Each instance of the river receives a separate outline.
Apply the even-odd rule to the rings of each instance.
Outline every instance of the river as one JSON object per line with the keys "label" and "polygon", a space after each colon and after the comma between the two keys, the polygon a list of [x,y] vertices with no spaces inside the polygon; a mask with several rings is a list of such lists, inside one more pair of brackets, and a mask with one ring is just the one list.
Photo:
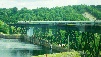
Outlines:
{"label": "river", "polygon": [[[30,44],[22,42],[17,39],[6,39],[0,38],[0,57],[29,57],[33,56],[33,50],[34,51],[38,51],[42,50],[41,46]],[[34,52],[35,55],[36,52]]]}

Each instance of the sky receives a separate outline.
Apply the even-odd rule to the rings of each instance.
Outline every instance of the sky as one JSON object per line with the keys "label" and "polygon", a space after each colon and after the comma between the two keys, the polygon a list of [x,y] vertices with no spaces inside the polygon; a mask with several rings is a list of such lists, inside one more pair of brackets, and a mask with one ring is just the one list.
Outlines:
{"label": "sky", "polygon": [[72,5],[79,5],[83,4],[88,5],[101,5],[101,0],[0,0],[0,8],[9,8],[18,7],[16,8],[20,9],[24,7],[28,8],[29,9],[34,9],[42,7],[46,7],[51,8],[58,6],[58,7]]}

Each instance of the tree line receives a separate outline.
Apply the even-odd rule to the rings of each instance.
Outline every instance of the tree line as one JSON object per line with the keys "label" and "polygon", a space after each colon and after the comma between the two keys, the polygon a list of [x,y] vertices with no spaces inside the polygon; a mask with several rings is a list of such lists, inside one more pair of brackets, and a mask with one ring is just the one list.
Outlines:
{"label": "tree line", "polygon": [[[20,10],[19,11],[17,7],[7,9],[5,8],[0,8],[0,32],[7,33],[9,32],[9,28],[7,24],[10,23],[15,23],[19,21],[86,21],[90,19],[84,17],[82,14],[86,12],[89,12],[90,13],[98,19],[100,20],[101,18],[101,5],[96,5],[98,6],[92,5],[91,6],[85,5],[70,5],[68,6],[59,7],[49,8],[51,9],[47,8],[44,8],[30,9],[25,8],[25,7]],[[96,34],[91,33],[87,32],[81,33],[77,31],[72,31],[68,32],[67,30],[67,32],[63,30],[61,30],[57,32],[54,31],[56,30],[51,30],[50,28],[49,32],[48,32],[44,35],[42,34],[45,34],[41,32],[39,33],[36,29],[36,34],[34,35],[38,35],[39,38],[39,35],[41,39],[41,35],[44,39],[46,39],[50,40],[57,44],[58,43],[69,44],[67,43],[68,41],[67,37],[70,32],[70,37],[74,37],[72,38],[74,39],[70,38],[71,41],[70,44],[71,49],[80,50],[80,49],[85,51],[91,54],[92,55],[97,56],[95,55],[99,53],[99,52],[101,45],[100,46],[101,42],[100,35],[96,33]],[[11,28],[13,32],[14,30],[15,32],[15,33],[19,33],[21,30],[21,28],[18,28],[17,30],[13,27]],[[18,32],[16,31],[18,30]],[[93,53],[97,53],[95,54]],[[53,34],[54,33],[56,34]],[[83,34],[85,35],[82,35]],[[88,36],[89,35],[91,36]],[[86,37],[87,36],[89,37]]]}
{"label": "tree line", "polygon": [[89,19],[84,17],[82,14],[85,12],[89,12],[90,13],[98,19],[101,19],[101,7],[100,9],[101,5],[96,5],[98,6],[93,5],[87,6],[89,5],[69,5],[67,6],[58,7],[48,8],[44,7],[35,9],[29,9],[25,8],[25,7],[19,10],[18,9],[17,7],[10,8],[8,9],[4,8],[0,8],[0,20],[5,23],[7,24],[10,23],[17,23],[19,21],[88,21]]}
{"label": "tree line", "polygon": [[56,7],[50,9],[48,8],[41,8],[33,9],[29,9],[25,8],[25,7],[20,10],[19,11],[17,7],[7,9],[5,8],[0,8],[0,20],[6,23],[16,23],[18,21],[82,21],[89,20],[83,16],[82,13],[86,12],[86,11],[90,13],[99,19],[101,19],[101,11],[96,7],[98,6],[93,7],[95,6],[80,5],[68,5],[70,6]]}

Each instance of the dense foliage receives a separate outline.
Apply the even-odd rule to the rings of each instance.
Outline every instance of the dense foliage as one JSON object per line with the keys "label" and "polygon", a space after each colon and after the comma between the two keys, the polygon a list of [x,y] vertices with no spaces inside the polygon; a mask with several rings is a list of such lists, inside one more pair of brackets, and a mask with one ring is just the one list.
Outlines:
{"label": "dense foliage", "polygon": [[8,25],[1,21],[0,22],[0,32],[7,33],[9,33],[9,30]]}
{"label": "dense foliage", "polygon": [[[47,8],[40,8],[34,9],[30,10],[32,9],[23,8],[20,10],[19,11],[16,7],[7,9],[5,8],[0,8],[0,32],[7,33],[8,33],[9,29],[7,25],[4,23],[15,23],[19,21],[82,21],[89,20],[89,19],[84,17],[82,14],[86,12],[90,13],[91,14],[97,18],[97,19],[101,20],[101,7],[100,5],[96,6],[92,5],[93,6],[81,5],[70,5],[68,6],[59,7],[49,8],[51,9]],[[100,46],[101,42],[100,44],[101,40],[99,34],[96,34],[96,35],[92,33],[85,32],[83,36],[78,30],[78,32],[76,31],[72,31],[58,30],[58,32],[54,32],[57,31],[53,29],[49,29],[49,33],[48,31],[46,34],[41,31],[41,32],[39,31],[43,29],[41,29],[37,31],[37,30],[36,28],[34,32],[36,37],[43,38],[47,40],[47,39],[53,41],[53,43],[60,44],[66,44],[67,46],[65,47],[69,46],[67,44],[68,44],[68,40],[67,38],[69,33],[70,35],[70,47],[71,49],[80,50],[89,51],[88,54],[90,51],[90,54],[94,54],[94,56],[100,52],[97,51],[101,50],[99,49],[101,45]],[[12,31],[12,32],[16,33],[20,33],[23,32],[24,29],[21,29],[20,27],[16,29],[15,27],[11,27]],[[91,33],[91,36],[88,36],[88,34],[90,35]],[[99,36],[97,37],[92,37],[94,36]],[[96,54],[93,53],[97,52],[96,53]],[[84,36],[85,34],[85,38]],[[93,46],[94,44],[94,48]]]}
{"label": "dense foliage", "polygon": [[34,9],[30,10],[32,9],[23,8],[20,10],[19,11],[16,7],[7,9],[5,8],[0,8],[0,20],[1,20],[6,23],[16,23],[18,21],[33,21],[31,20],[36,21],[49,21],[47,20],[52,21],[62,21],[62,20],[66,21],[70,20],[68,21],[74,21],[79,20],[77,21],[81,20],[84,21],[85,20],[89,20],[83,16],[82,13],[86,12],[86,11],[90,13],[99,19],[101,19],[101,12],[100,8],[97,7],[99,6],[94,6],[80,5],[71,5],[73,6],[68,5],[70,6],[56,7],[50,9],[48,8],[40,8]]}

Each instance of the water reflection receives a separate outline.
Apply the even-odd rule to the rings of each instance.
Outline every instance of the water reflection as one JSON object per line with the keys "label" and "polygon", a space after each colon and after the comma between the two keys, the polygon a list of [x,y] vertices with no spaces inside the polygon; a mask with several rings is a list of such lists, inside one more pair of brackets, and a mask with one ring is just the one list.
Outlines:
{"label": "water reflection", "polygon": [[20,51],[16,50],[0,50],[0,57],[31,57],[33,55],[27,51],[23,51],[19,50]]}
{"label": "water reflection", "polygon": [[26,44],[23,42],[21,42],[17,39],[0,39],[0,57],[31,57],[32,55],[32,51],[35,50],[40,50],[41,48],[39,46],[31,44]]}

